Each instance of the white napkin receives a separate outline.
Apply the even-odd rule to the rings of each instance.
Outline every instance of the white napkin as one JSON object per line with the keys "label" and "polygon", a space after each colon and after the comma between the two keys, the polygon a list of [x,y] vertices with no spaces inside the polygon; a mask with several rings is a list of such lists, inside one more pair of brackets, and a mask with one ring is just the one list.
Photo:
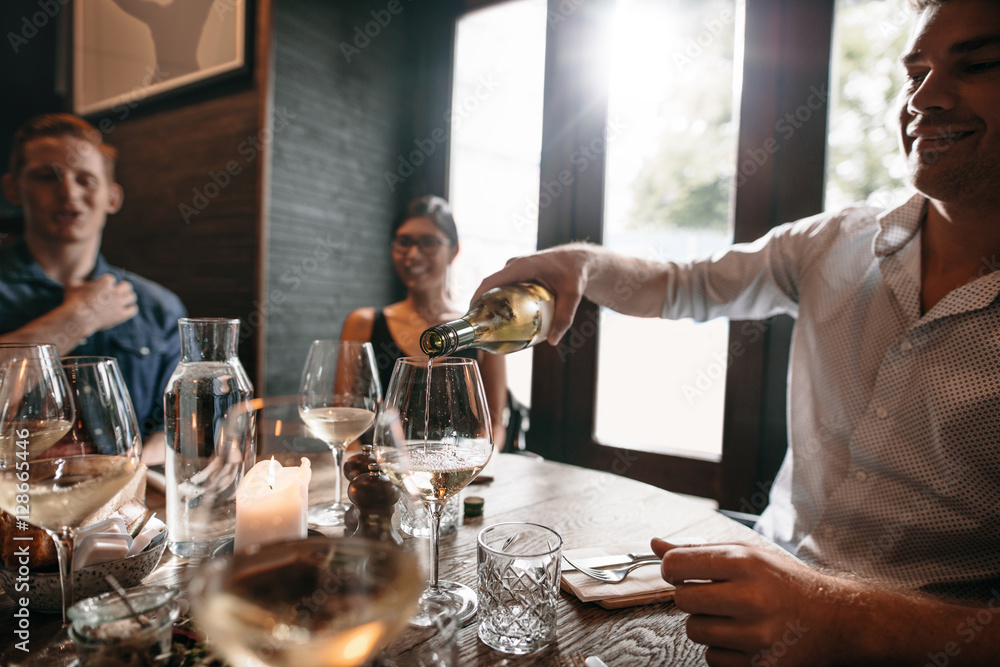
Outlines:
{"label": "white napkin", "polygon": [[[632,571],[624,581],[616,584],[611,584],[594,579],[575,570],[562,573],[561,587],[584,602],[611,600],[619,598],[637,598],[634,604],[670,599],[674,586],[661,579],[659,563],[645,565]],[[648,543],[605,547],[592,547],[563,551],[566,557],[576,563],[579,559],[630,553],[647,553],[650,547]]]}

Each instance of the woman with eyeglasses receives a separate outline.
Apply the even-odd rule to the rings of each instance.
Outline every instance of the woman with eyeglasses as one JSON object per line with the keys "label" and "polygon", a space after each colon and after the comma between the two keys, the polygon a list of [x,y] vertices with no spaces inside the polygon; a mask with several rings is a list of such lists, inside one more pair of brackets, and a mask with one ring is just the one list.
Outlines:
{"label": "woman with eyeglasses", "polygon": [[[395,228],[391,252],[394,269],[408,291],[405,298],[380,310],[373,307],[360,308],[350,313],[345,320],[342,332],[342,340],[372,342],[384,392],[387,388],[396,359],[402,356],[424,356],[419,343],[420,336],[427,328],[461,317],[465,309],[456,308],[450,299],[448,285],[449,268],[460,250],[457,229],[449,203],[441,197],[430,195],[412,200]],[[456,355],[478,360],[491,416],[495,447],[500,450],[505,442],[504,413],[507,397],[505,360],[502,356],[474,350],[463,350]]]}

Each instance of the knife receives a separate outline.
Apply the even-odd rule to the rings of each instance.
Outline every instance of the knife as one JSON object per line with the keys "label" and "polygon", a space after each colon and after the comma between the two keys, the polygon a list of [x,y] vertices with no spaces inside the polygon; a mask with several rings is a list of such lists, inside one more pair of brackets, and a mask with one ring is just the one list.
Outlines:
{"label": "knife", "polygon": [[[579,566],[586,567],[594,567],[623,566],[631,564],[635,562],[653,560],[659,560],[659,557],[651,553],[645,554],[627,554],[581,558],[573,558],[574,563]],[[576,571],[576,567],[571,566],[564,558],[562,572]]]}

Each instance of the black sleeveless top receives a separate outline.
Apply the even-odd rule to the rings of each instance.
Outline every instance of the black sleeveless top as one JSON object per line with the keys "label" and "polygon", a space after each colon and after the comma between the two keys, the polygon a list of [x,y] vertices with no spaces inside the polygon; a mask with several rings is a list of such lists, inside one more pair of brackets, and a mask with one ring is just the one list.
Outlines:
{"label": "black sleeveless top", "polygon": [[[382,310],[377,310],[374,318],[370,341],[373,348],[381,384],[383,397],[385,396],[396,360],[405,356],[389,331],[386,319]],[[464,349],[452,356],[473,359],[477,359],[477,349]]]}

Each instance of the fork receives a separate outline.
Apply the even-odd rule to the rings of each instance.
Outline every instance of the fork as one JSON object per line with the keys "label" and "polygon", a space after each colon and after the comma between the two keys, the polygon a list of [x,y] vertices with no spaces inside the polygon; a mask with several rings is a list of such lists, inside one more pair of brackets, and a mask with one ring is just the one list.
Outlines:
{"label": "fork", "polygon": [[651,564],[659,564],[661,560],[647,560],[634,563],[624,567],[601,570],[577,565],[563,555],[563,559],[578,571],[589,577],[608,583],[614,584],[622,582],[632,571],[640,567]]}

